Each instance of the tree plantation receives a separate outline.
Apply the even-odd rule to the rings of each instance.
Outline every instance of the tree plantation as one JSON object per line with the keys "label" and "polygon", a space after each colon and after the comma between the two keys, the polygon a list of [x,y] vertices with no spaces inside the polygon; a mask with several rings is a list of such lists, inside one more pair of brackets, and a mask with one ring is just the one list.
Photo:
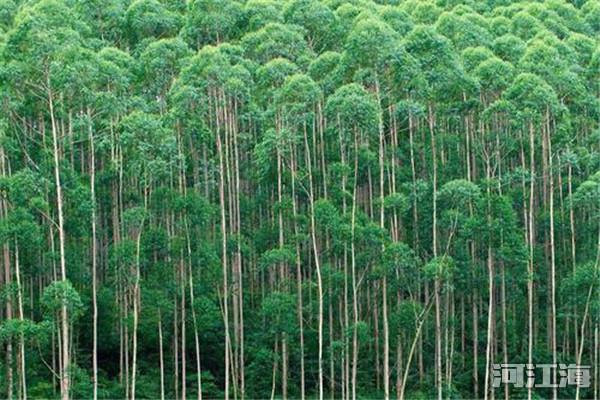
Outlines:
{"label": "tree plantation", "polygon": [[[434,399],[599,399],[600,393],[600,4],[597,0],[0,0],[0,398],[121,399]],[[549,364],[547,381],[537,367],[534,382],[527,379],[530,367]],[[500,364],[511,364],[515,379],[504,379]]]}

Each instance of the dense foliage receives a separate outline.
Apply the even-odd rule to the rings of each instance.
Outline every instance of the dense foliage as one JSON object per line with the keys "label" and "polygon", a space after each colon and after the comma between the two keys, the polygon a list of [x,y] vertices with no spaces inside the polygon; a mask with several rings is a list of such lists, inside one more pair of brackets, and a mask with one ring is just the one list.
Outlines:
{"label": "dense foliage", "polygon": [[[0,366],[0,398],[347,398],[569,398],[599,397],[600,255],[600,4],[597,0],[547,1],[476,0],[0,0]],[[557,363],[591,365],[592,387],[540,388],[492,387],[493,363]]]}

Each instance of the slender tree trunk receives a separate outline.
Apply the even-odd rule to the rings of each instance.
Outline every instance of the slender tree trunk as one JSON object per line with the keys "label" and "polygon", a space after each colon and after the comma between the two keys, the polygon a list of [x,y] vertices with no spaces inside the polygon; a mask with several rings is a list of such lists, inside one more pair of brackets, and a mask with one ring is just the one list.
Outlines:
{"label": "slender tree trunk", "polygon": [[[578,350],[576,364],[581,366],[584,345],[585,331],[587,316],[589,309],[590,302],[592,295],[597,288],[594,287],[594,284],[592,284],[589,289],[584,310],[584,313],[580,330],[581,334],[580,346]],[[580,388],[577,384],[576,390],[576,394],[575,399],[579,400],[580,396]],[[600,245],[600,234],[599,236],[599,247]]]}
{"label": "slender tree trunk", "polygon": [[317,245],[315,213],[314,206],[314,194],[311,161],[311,154],[307,136],[306,124],[304,127],[304,136],[309,182],[309,196],[310,218],[310,222],[311,240],[313,249],[317,279],[318,303],[318,374],[319,396],[319,400],[323,400],[323,314],[323,285],[322,280],[320,259]]}
{"label": "slender tree trunk", "polygon": [[186,294],[185,290],[186,282],[185,263],[183,259],[183,253],[180,256],[179,270],[181,289],[180,295],[181,295],[181,356],[181,395],[183,400],[187,400],[187,347],[186,338],[187,334],[186,319]]}
{"label": "slender tree trunk", "polygon": [[328,305],[329,327],[329,341],[330,349],[329,354],[330,368],[329,372],[330,376],[330,396],[331,400],[335,400],[335,383],[336,385],[335,376],[334,353],[334,330],[333,307],[333,293],[331,284],[328,289],[329,298],[330,300]]}
{"label": "slender tree trunk", "polygon": [[[572,270],[574,275],[576,268],[576,242],[575,223],[574,208],[572,203],[569,208],[569,222],[570,230],[571,248]],[[573,307],[573,325],[574,337],[575,341],[574,350],[575,354],[577,353],[578,345],[578,328],[577,307],[575,304]],[[570,199],[574,198],[573,197],[572,186],[572,163],[568,163],[568,194]]]}
{"label": "slender tree trunk", "polygon": [[173,375],[173,387],[175,390],[175,400],[179,399],[179,314],[178,310],[179,308],[176,294],[174,294],[173,309],[173,369],[176,371]]}
{"label": "slender tree trunk", "polygon": [[[6,343],[6,390],[7,388],[6,395],[8,400],[12,400],[13,396],[13,350],[12,341],[8,340]],[[4,276],[4,284],[9,288],[12,284],[12,275],[10,265],[10,250],[8,242],[5,242],[2,246],[2,256]],[[0,165],[2,177],[7,177],[7,168],[6,155],[4,151],[4,147],[0,145]],[[5,319],[9,320],[13,318],[13,312],[12,297],[8,294],[6,297]],[[0,216],[6,218],[8,211],[8,203],[4,197],[0,197]]]}
{"label": "slender tree trunk", "polygon": [[[502,324],[502,342],[503,360],[504,364],[508,364],[508,349],[507,326],[506,297],[506,287],[505,270],[506,266],[502,264],[501,289],[501,302]],[[505,382],[504,387],[504,396],[505,400],[509,400],[510,396],[510,386],[508,382]]]}
{"label": "slender tree trunk", "polygon": [[[488,311],[486,349],[486,364],[484,390],[484,399],[488,399],[491,390],[493,394],[493,388],[490,384],[490,373],[492,368],[493,358],[493,353],[492,344],[495,336],[493,328],[494,322],[494,265],[491,240],[492,238],[488,236],[487,257],[488,281]],[[491,206],[490,201],[491,191],[488,185],[487,192],[487,217],[488,229],[491,229]],[[486,157],[486,176],[488,180],[491,179],[491,170],[489,157]]]}
{"label": "slender tree trunk", "polygon": [[[383,325],[384,352],[383,357],[383,372],[384,394],[385,400],[389,400],[390,391],[389,384],[389,379],[390,375],[389,368],[389,329],[388,316],[387,293],[387,273],[385,270],[382,282],[382,303]],[[380,229],[385,232],[385,220],[384,201],[385,197],[384,182],[384,159],[385,143],[383,121],[383,117],[380,111],[378,120],[379,130],[379,165],[380,183],[379,187],[380,193]],[[379,91],[379,84],[377,81],[377,98],[381,106]],[[385,245],[382,239],[382,246],[381,251],[385,252]]]}
{"label": "slender tree trunk", "polygon": [[275,339],[275,344],[273,364],[272,371],[272,377],[271,394],[270,399],[273,400],[275,399],[275,394],[276,382],[277,372],[278,366],[277,368],[278,349],[278,345],[279,341]]}
{"label": "slender tree trunk", "polygon": [[160,309],[158,312],[158,319],[157,323],[158,327],[159,343],[159,352],[160,374],[160,386],[161,400],[165,400],[165,386],[164,363],[163,341],[162,322],[162,315]]}
{"label": "slender tree trunk", "polygon": [[[557,362],[556,329],[556,266],[555,241],[554,218],[554,185],[552,151],[549,116],[547,112],[547,127],[546,132],[548,157],[549,177],[549,185],[550,233],[551,279],[550,285],[551,295],[551,340],[552,362],[555,366]],[[553,400],[556,400],[558,395],[558,390],[556,384],[552,391],[553,395]],[[556,368],[553,368],[553,382],[556,382]]]}
{"label": "slender tree trunk", "polygon": [[[143,219],[136,236],[136,265],[134,286],[133,299],[133,315],[132,352],[131,383],[130,388],[131,392],[130,399],[135,400],[136,390],[137,359],[138,341],[138,337],[137,333],[141,298],[140,291],[140,275],[141,239],[143,224]],[[144,196],[146,200],[146,192]]]}
{"label": "slender tree trunk", "polygon": [[[238,359],[239,369],[238,374],[240,385],[240,399],[244,400],[245,396],[245,348],[244,343],[245,339],[244,324],[244,284],[242,268],[241,240],[238,239],[236,253],[236,269],[238,289],[238,294],[237,298],[238,304]],[[239,237],[241,234],[241,222],[240,199],[241,186],[240,181],[240,169],[239,165],[240,159],[238,141],[238,135],[237,111],[238,103],[234,98],[232,101],[233,105],[232,131],[234,150],[234,160],[235,208],[234,212],[236,217],[236,232]]]}
{"label": "slender tree trunk", "polygon": [[[432,104],[428,108],[428,117],[431,140],[433,187],[433,198],[432,202],[433,212],[432,235],[432,247],[433,257],[436,258],[438,254],[437,245],[437,156],[435,134],[435,124]],[[435,310],[435,375],[438,400],[442,400],[442,366],[441,343],[441,321],[440,298],[440,279],[436,276],[434,284]]]}
{"label": "slender tree trunk", "polygon": [[[529,126],[530,164],[530,177],[529,200],[528,232],[529,246],[528,282],[528,363],[533,364],[533,312],[533,287],[534,259],[534,224],[533,220],[534,216],[535,172],[534,133],[533,123],[530,121]],[[531,400],[532,393],[531,386],[527,384],[528,396],[528,400]]]}
{"label": "slender tree trunk", "polygon": [[351,224],[352,235],[351,236],[351,270],[352,284],[353,318],[352,341],[352,363],[351,380],[352,400],[356,400],[357,373],[359,348],[358,345],[358,300],[357,298],[358,294],[356,276],[355,231],[356,227],[357,189],[358,161],[358,143],[355,141],[355,154],[354,161],[355,177],[354,182]]}
{"label": "slender tree trunk", "polygon": [[431,307],[431,303],[429,299],[425,307],[425,308],[417,320],[417,328],[411,346],[404,369],[404,371],[399,398],[404,399],[405,388],[408,380],[408,374],[410,369],[410,365],[413,357],[418,340],[421,335],[422,328],[426,320],[427,313]]}
{"label": "slender tree trunk", "polygon": [[[92,361],[93,373],[92,377],[93,387],[93,400],[97,400],[98,394],[98,366],[97,343],[98,319],[97,294],[97,244],[96,221],[96,208],[95,185],[95,150],[92,124],[90,122],[88,126],[90,149],[90,185],[92,209],[92,269],[92,296],[93,318],[93,336]],[[88,109],[88,117],[91,118],[90,111]]]}
{"label": "slender tree trunk", "polygon": [[178,311],[178,303],[175,295],[175,297],[173,304],[174,308],[173,329],[173,352],[174,370],[175,368],[173,379],[174,377],[173,386],[174,384],[175,398],[177,400],[179,397],[179,360],[179,355],[180,351],[179,348],[179,344]]}
{"label": "slender tree trunk", "polygon": [[[282,163],[281,148],[280,150],[281,143],[277,143],[277,195],[278,203],[280,204],[278,214],[278,228],[279,248],[283,249],[285,244],[284,237],[283,209],[282,204]],[[287,338],[285,332],[282,332],[281,344],[282,356],[282,395],[284,400],[287,399],[288,377],[287,352]],[[285,285],[285,271],[287,267],[283,261],[279,266],[280,268],[280,286]]]}
{"label": "slender tree trunk", "polygon": [[[341,304],[343,303],[343,319],[340,324],[343,332],[348,332],[350,327],[349,306],[349,301],[348,292],[349,288],[348,281],[348,257],[347,244],[344,244],[343,257],[342,261],[344,281],[343,297],[340,301],[340,309],[342,308]],[[341,365],[342,373],[342,398],[348,400],[350,395],[350,347],[347,335],[344,335],[344,347]],[[338,114],[337,121],[339,129],[338,137],[339,141],[340,159],[342,164],[346,164],[345,147],[342,135],[340,120]],[[347,203],[346,196],[342,197],[342,212],[345,216],[347,212]],[[343,191],[346,191],[347,175],[343,174],[341,178],[341,186]],[[353,190],[353,200],[355,195]]]}
{"label": "slender tree trunk", "polygon": [[202,400],[201,362],[200,353],[200,347],[196,314],[194,300],[195,300],[194,291],[194,286],[193,273],[191,259],[192,255],[191,246],[187,221],[187,217],[185,217],[188,257],[188,263],[189,271],[188,271],[190,302],[190,306],[192,314],[192,318],[194,333],[196,368],[197,392],[197,399]]}
{"label": "slender tree trunk", "polygon": [[494,278],[493,259],[491,246],[488,244],[488,258],[487,262],[488,270],[488,290],[489,294],[488,307],[487,335],[486,352],[486,363],[485,380],[484,399],[487,400],[490,393],[493,389],[490,384],[490,374],[492,367],[493,358],[492,349],[492,343],[494,336],[493,328],[494,314],[494,287],[493,282]]}
{"label": "slender tree trunk", "polygon": [[226,207],[225,200],[225,178],[224,173],[225,169],[221,136],[219,126],[217,126],[217,148],[219,159],[219,193],[221,228],[221,241],[222,263],[223,285],[223,312],[225,335],[225,352],[224,356],[225,366],[225,400],[229,400],[230,362],[229,358],[230,352],[229,314],[228,307],[228,271],[227,248],[227,237],[226,216],[225,211]]}
{"label": "slender tree trunk", "polygon": [[[54,101],[52,92],[50,88],[50,79],[48,75],[46,84],[48,88],[48,103],[51,121],[51,126],[53,147],[54,170],[56,191],[58,222],[60,263],[61,281],[66,284],[67,280],[66,271],[65,240],[63,206],[63,197],[60,173],[60,156],[58,130],[54,112]],[[64,302],[61,308],[61,339],[62,343],[61,354],[62,365],[61,384],[61,400],[68,400],[70,396],[70,363],[69,340],[69,320],[67,306]]]}
{"label": "slender tree trunk", "polygon": [[[387,303],[387,279],[385,270],[382,280],[382,306],[383,328],[383,376],[384,396],[385,400],[389,400],[389,329]],[[385,181],[385,165],[384,161],[385,157],[385,140],[383,120],[383,109],[378,112],[378,128],[379,150],[379,179],[380,213],[380,227],[383,233],[385,229],[385,211],[384,207],[385,189],[384,185]],[[377,78],[375,84],[377,101],[381,108],[380,86]],[[382,239],[381,251],[385,251],[385,245]],[[377,357],[377,370],[379,365],[379,360]],[[376,351],[380,348],[376,343]],[[378,389],[379,387],[379,378],[378,380]]]}
{"label": "slender tree trunk", "polygon": [[448,310],[450,322],[450,336],[449,341],[450,345],[449,354],[447,361],[447,387],[448,389],[447,398],[450,399],[451,393],[452,384],[453,376],[453,366],[455,343],[455,326],[454,322],[455,318],[455,308],[454,293],[452,290],[449,294],[450,300],[449,310]]}
{"label": "slender tree trunk", "polygon": [[[300,386],[301,400],[305,400],[305,375],[304,336],[303,305],[302,282],[302,276],[300,250],[300,246],[297,240],[296,242],[296,288],[298,303],[297,309],[299,329],[299,340],[300,362]],[[294,225],[294,234],[298,237],[297,214],[297,205],[295,184],[296,176],[296,152],[294,147],[291,152],[292,173],[291,175],[292,197],[292,202]]]}
{"label": "slender tree trunk", "polygon": [[372,289],[372,298],[370,295],[371,284],[367,288],[367,305],[372,301],[371,315],[373,322],[373,340],[370,344],[373,348],[374,353],[374,358],[376,382],[376,389],[378,392],[381,388],[381,372],[380,359],[381,361],[380,352],[380,335],[379,331],[380,323],[380,317],[378,299],[377,293],[380,291],[380,282],[373,282]]}
{"label": "slender tree trunk", "polygon": [[[23,400],[27,400],[26,368],[25,351],[24,333],[20,331],[19,338],[19,363],[20,387],[21,397]],[[24,321],[23,300],[20,268],[19,251],[18,243],[15,243],[15,275],[17,287],[17,302],[18,308],[19,320],[22,324]]]}

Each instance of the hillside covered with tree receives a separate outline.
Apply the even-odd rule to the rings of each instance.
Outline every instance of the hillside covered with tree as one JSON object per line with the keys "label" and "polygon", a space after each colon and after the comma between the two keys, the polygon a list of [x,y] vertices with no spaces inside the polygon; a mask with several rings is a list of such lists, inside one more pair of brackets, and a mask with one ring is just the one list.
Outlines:
{"label": "hillside covered with tree", "polygon": [[[600,3],[596,0],[513,1],[509,0],[0,0],[0,398],[187,399],[316,398],[320,399],[393,398],[596,398],[599,393],[600,261]],[[589,364],[592,386],[556,388],[493,387],[493,363]]]}

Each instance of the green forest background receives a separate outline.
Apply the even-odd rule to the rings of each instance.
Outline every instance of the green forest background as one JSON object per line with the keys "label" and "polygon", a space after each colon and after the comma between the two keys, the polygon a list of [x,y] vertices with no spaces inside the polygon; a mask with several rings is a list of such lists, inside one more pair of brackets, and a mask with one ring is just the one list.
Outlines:
{"label": "green forest background", "polygon": [[[600,1],[404,0],[0,0],[0,398],[176,398],[345,398],[486,398],[599,398],[600,254]],[[492,385],[494,363],[557,363],[590,365],[590,388],[532,389]]]}

